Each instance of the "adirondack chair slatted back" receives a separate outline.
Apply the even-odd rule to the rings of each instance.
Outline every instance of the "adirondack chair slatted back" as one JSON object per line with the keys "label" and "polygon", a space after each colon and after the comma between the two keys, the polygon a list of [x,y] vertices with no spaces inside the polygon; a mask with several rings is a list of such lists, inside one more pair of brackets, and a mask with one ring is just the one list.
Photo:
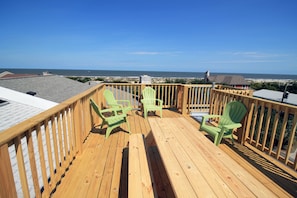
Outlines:
{"label": "adirondack chair slatted back", "polygon": [[218,124],[219,124],[219,128],[220,127],[224,125],[232,124],[236,123],[240,123],[243,118],[245,115],[247,111],[246,107],[240,102],[236,101],[232,101],[227,104],[223,112],[223,114]]}
{"label": "adirondack chair slatted back", "polygon": [[156,101],[156,92],[153,88],[149,87],[147,87],[143,90],[142,94],[144,99],[146,99],[147,103],[145,104],[151,105],[155,105]]}
{"label": "adirondack chair slatted back", "polygon": [[104,92],[104,96],[108,104],[108,105],[112,106],[113,105],[117,105],[117,103],[116,99],[115,99],[113,94],[112,91],[106,89]]}
{"label": "adirondack chair slatted back", "polygon": [[153,88],[149,87],[147,87],[142,91],[142,95],[143,99],[141,101],[143,105],[143,113],[145,118],[147,118],[148,112],[151,111],[159,111],[160,113],[160,117],[162,117],[162,111],[163,101],[159,99],[156,98],[156,92]]}
{"label": "adirondack chair slatted back", "polygon": [[119,100],[115,99],[113,92],[110,90],[106,89],[103,94],[105,99],[107,103],[110,108],[121,108],[123,109],[123,113],[127,114],[127,113],[133,109],[131,105],[131,102],[128,100],[123,99]]}
{"label": "adirondack chair slatted back", "polygon": [[93,109],[96,113],[101,119],[104,119],[104,117],[101,113],[99,109],[97,104],[91,99],[90,98],[90,103]]}

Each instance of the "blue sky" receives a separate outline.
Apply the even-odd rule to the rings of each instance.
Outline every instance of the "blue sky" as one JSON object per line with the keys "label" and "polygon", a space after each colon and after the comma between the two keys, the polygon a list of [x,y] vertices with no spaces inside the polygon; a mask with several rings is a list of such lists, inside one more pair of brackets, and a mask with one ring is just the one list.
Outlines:
{"label": "blue sky", "polygon": [[212,0],[206,1],[168,0],[102,1],[74,1],[55,0],[49,1],[0,1],[0,68],[34,68],[57,69],[75,69],[169,71],[204,72],[209,69],[211,72],[232,73],[297,74],[297,0]]}

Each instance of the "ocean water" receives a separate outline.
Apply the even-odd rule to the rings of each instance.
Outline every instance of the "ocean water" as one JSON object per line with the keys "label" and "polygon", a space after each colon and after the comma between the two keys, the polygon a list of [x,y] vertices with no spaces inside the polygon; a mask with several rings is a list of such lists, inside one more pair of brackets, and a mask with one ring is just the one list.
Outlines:
{"label": "ocean water", "polygon": [[[76,70],[54,69],[18,69],[0,68],[0,73],[7,71],[17,74],[41,74],[44,72],[48,72],[52,74],[67,76],[111,76],[116,77],[114,76],[127,77],[138,77],[142,75],[148,75],[152,77],[162,77],[167,78],[171,77],[182,78],[203,78],[205,73],[203,72],[181,72],[159,71],[131,71],[109,70]],[[240,75],[246,78],[259,79],[286,79],[297,80],[297,75],[291,75],[269,74],[262,74],[240,73],[211,73],[211,75]]]}

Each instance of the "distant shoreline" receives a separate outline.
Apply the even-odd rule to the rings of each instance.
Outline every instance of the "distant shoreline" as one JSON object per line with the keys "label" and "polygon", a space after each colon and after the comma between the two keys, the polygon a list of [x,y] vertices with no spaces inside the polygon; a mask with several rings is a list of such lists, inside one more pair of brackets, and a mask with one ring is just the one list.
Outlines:
{"label": "distant shoreline", "polygon": [[[204,72],[176,72],[154,71],[131,71],[109,70],[78,70],[56,69],[20,69],[0,68],[0,72],[8,71],[17,74],[37,74],[42,75],[43,72],[47,72],[51,74],[57,75],[68,76],[87,77],[122,78],[138,78],[143,75],[147,75],[153,78],[174,79],[199,79],[204,78]],[[210,75],[241,75],[247,80],[262,82],[275,81],[283,82],[284,81],[297,81],[297,75],[277,74],[261,74],[239,73],[214,73],[210,72]]]}

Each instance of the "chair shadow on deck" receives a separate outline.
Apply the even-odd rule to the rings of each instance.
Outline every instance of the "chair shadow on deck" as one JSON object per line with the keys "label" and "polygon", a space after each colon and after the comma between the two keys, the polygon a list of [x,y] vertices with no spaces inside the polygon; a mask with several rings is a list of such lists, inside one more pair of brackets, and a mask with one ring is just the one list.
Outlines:
{"label": "chair shadow on deck", "polygon": [[[94,133],[98,134],[103,135],[105,136],[107,128],[104,128],[100,129],[100,125],[97,125],[93,127],[90,132],[93,133]],[[114,129],[113,129],[110,134],[111,135],[118,132],[124,132],[129,134],[129,131],[122,129],[124,128],[118,127]]]}

